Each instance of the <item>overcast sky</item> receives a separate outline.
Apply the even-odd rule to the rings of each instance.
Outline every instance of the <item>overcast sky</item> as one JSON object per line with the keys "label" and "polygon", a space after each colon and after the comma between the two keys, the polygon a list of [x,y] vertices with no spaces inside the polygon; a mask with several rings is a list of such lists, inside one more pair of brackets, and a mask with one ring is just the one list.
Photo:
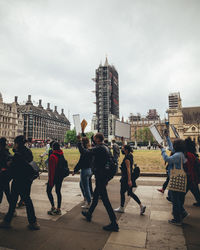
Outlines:
{"label": "overcast sky", "polygon": [[5,102],[11,102],[17,94],[19,103],[27,100],[28,93],[32,95],[32,100],[36,103],[42,98],[44,108],[50,101],[52,109],[57,104],[59,113],[62,107],[67,117],[70,112],[70,121],[72,121],[72,114],[80,113],[82,118],[91,119],[95,109],[95,95],[90,91],[94,90],[95,84],[91,79],[95,76],[95,69],[99,66],[100,62],[104,63],[107,54],[109,63],[114,65],[119,72],[120,116],[128,117],[130,113],[140,113],[144,115],[152,108],[156,108],[162,119],[168,106],[168,93],[180,91],[183,106],[200,106],[200,0],[97,0],[56,0],[0,0],[0,90]]}

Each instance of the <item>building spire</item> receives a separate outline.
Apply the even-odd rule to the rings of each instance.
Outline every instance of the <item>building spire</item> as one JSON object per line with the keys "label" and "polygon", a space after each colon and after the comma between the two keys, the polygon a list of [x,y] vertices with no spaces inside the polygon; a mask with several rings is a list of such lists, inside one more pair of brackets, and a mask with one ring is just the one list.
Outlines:
{"label": "building spire", "polygon": [[109,66],[107,56],[106,57],[106,58],[104,66],[107,66],[105,67]]}

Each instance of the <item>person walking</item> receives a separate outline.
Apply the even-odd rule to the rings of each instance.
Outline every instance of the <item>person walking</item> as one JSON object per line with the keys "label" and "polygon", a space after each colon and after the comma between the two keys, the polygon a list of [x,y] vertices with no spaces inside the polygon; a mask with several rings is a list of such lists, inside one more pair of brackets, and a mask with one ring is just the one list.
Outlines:
{"label": "person walking", "polygon": [[97,133],[94,137],[94,141],[96,145],[93,148],[89,149],[84,148],[81,141],[81,137],[79,136],[77,137],[78,141],[79,139],[78,148],[81,154],[87,153],[92,155],[93,157],[94,155],[94,167],[95,183],[96,185],[94,190],[93,199],[92,203],[88,211],[82,211],[82,215],[86,217],[87,221],[91,221],[92,215],[98,203],[99,199],[99,197],[101,197],[104,207],[105,207],[110,219],[111,223],[108,225],[103,227],[104,230],[109,231],[118,231],[119,227],[116,221],[116,216],[110,203],[106,187],[108,183],[107,177],[105,173],[105,166],[108,160],[109,155],[109,151],[103,143],[104,139],[104,138],[103,134],[99,133]]}
{"label": "person walking", "polygon": [[0,203],[2,202],[3,194],[4,192],[5,194],[8,202],[10,205],[11,199],[11,195],[9,183],[11,179],[11,175],[9,170],[8,167],[8,162],[10,162],[12,157],[7,147],[7,141],[5,137],[1,137],[0,140]]}
{"label": "person walking", "polygon": [[[91,199],[90,184],[92,172],[91,167],[92,169],[93,161],[93,156],[89,153],[87,152],[80,155],[80,158],[74,169],[73,175],[79,171],[80,170],[81,170],[80,177],[80,186],[83,196],[86,200],[85,204],[82,206],[80,207],[87,209],[90,207]],[[90,148],[90,143],[88,138],[87,137],[83,137],[82,139],[83,147],[86,149]]]}
{"label": "person walking", "polygon": [[[118,165],[118,161],[120,156],[120,149],[118,145],[114,139],[113,138],[112,142],[113,156],[115,160],[117,163]],[[117,171],[115,172],[118,172],[118,168]]]}
{"label": "person walking", "polygon": [[[171,169],[175,167],[177,169],[181,169],[182,165],[183,164],[187,161],[184,155],[185,149],[185,143],[183,140],[179,139],[175,140],[173,144],[172,146],[172,144],[169,137],[167,135],[167,139],[169,147],[174,154],[172,156],[168,156],[165,149],[164,149],[162,145],[158,145],[161,150],[161,153],[163,158],[165,162],[169,163],[169,176],[170,178]],[[184,208],[184,202],[185,194],[184,192],[172,191],[171,189],[170,194],[172,202],[172,214],[174,218],[170,220],[168,220],[169,223],[175,225],[180,226],[182,225],[182,221],[188,214]]]}
{"label": "person walking", "polygon": [[[53,151],[50,156],[49,159],[49,166],[48,177],[47,190],[46,188],[47,195],[51,204],[51,208],[47,213],[50,215],[61,215],[61,205],[62,199],[61,190],[63,179],[63,177],[59,170],[59,161],[62,161],[64,157],[63,152],[60,148],[60,146],[58,142],[54,142],[53,146],[52,144]],[[57,197],[57,208],[55,207],[54,200],[52,193],[52,190],[55,185],[55,189]]]}
{"label": "person walking", "polygon": [[193,142],[189,136],[186,140],[185,138],[186,151],[185,156],[186,154],[187,161],[185,165],[185,169],[187,174],[187,184],[186,195],[188,191],[191,191],[196,201],[196,202],[192,204],[197,207],[200,207],[200,191],[198,185],[199,181],[200,181],[195,168],[195,161],[199,161],[198,155],[196,152],[196,146],[194,140]]}
{"label": "person walking", "polygon": [[29,164],[33,159],[32,151],[25,146],[26,141],[23,135],[15,137],[14,142],[13,151],[15,152],[10,167],[11,174],[13,179],[11,187],[11,201],[9,205],[9,209],[3,220],[0,224],[0,228],[10,228],[12,219],[14,214],[19,194],[25,203],[28,220],[29,223],[28,228],[32,230],[39,230],[40,226],[37,221],[33,204],[30,195],[31,191],[32,179],[34,172],[33,168]]}
{"label": "person walking", "polygon": [[137,202],[140,207],[140,215],[142,215],[145,213],[146,207],[147,206],[143,206],[140,200],[137,195],[133,193],[132,188],[135,187],[136,187],[135,178],[134,180],[131,178],[133,171],[133,157],[132,152],[133,152],[132,148],[128,145],[124,145],[122,148],[122,154],[126,155],[125,156],[121,165],[121,177],[120,181],[121,185],[120,191],[121,201],[120,207],[114,210],[115,212],[124,213],[125,195],[126,191],[128,194],[128,196],[130,196]]}

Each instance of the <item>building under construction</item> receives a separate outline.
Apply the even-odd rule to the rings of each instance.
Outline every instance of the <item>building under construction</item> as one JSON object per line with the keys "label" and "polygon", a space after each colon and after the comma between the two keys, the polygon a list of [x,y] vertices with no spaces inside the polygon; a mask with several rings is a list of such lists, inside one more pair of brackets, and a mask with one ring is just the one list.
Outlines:
{"label": "building under construction", "polygon": [[115,67],[108,64],[108,62],[107,57],[104,66],[100,64],[98,68],[97,70],[96,68],[96,76],[94,80],[96,84],[95,88],[96,100],[96,108],[97,126],[97,130],[102,133],[104,134],[105,138],[109,139],[113,137],[115,132],[114,133],[115,127],[115,120],[119,118],[119,92],[118,77],[118,73],[115,68]]}

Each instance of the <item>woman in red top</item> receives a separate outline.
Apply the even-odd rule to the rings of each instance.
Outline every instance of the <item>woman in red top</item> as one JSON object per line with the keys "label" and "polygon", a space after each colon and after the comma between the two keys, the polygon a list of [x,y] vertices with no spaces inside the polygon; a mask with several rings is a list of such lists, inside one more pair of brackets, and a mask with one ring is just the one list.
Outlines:
{"label": "woman in red top", "polygon": [[[49,167],[47,189],[46,191],[50,202],[52,207],[51,206],[51,210],[47,212],[50,215],[61,215],[61,203],[62,197],[61,192],[61,188],[63,180],[63,176],[59,175],[58,169],[58,165],[59,157],[63,157],[63,152],[60,148],[60,147],[59,143],[55,142],[54,141],[53,147],[53,151],[49,158]],[[54,199],[52,194],[52,190],[54,186],[55,184],[55,189],[57,196],[57,209],[54,204]]]}
{"label": "woman in red top", "polygon": [[186,155],[187,161],[185,166],[186,168],[185,170],[187,174],[187,188],[186,193],[190,190],[196,200],[196,203],[192,204],[195,206],[200,207],[200,191],[198,186],[199,180],[198,176],[194,167],[195,165],[195,161],[198,160],[198,156],[196,153],[196,146],[194,140],[193,142],[189,136],[186,140],[185,138],[186,150]]}

